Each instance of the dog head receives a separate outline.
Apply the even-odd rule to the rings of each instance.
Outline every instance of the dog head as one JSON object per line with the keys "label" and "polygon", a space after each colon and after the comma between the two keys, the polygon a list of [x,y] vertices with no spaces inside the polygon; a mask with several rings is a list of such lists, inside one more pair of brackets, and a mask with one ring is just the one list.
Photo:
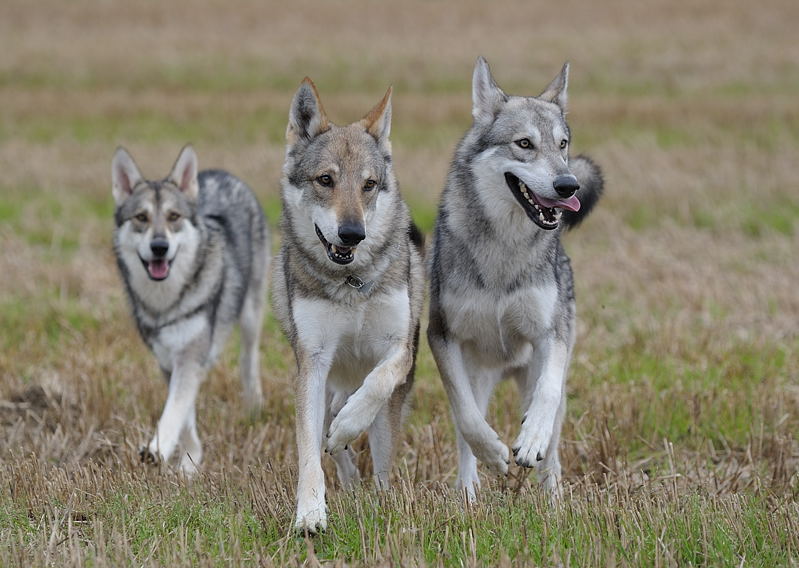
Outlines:
{"label": "dog head", "polygon": [[151,181],[144,179],[130,154],[123,148],[118,148],[112,161],[112,193],[116,203],[115,221],[117,228],[116,246],[118,253],[130,270],[137,270],[137,265],[145,271],[150,280],[161,281],[169,278],[172,267],[188,240],[194,240],[196,232],[194,221],[199,190],[197,176],[197,157],[191,146],[185,146],[181,152],[169,176],[162,181]]}
{"label": "dog head", "polygon": [[379,221],[378,202],[395,184],[391,167],[391,147],[389,139],[391,123],[391,87],[379,103],[359,121],[342,127],[329,122],[313,82],[306,77],[292,100],[287,131],[287,150],[284,168],[284,205],[293,219],[292,227],[307,247],[313,245],[317,252],[323,251],[329,261],[339,265],[347,265],[355,260],[357,247],[369,245],[371,232]]}
{"label": "dog head", "polygon": [[580,188],[577,179],[569,169],[569,154],[570,132],[565,117],[567,104],[568,62],[558,75],[538,97],[511,96],[504,93],[494,80],[486,60],[480,57],[475,65],[472,88],[474,124],[472,130],[479,152],[475,160],[489,177],[488,184],[496,193],[496,198],[518,204],[535,224],[542,229],[551,230],[558,227],[562,210],[578,211],[580,206],[579,200],[574,194]]}

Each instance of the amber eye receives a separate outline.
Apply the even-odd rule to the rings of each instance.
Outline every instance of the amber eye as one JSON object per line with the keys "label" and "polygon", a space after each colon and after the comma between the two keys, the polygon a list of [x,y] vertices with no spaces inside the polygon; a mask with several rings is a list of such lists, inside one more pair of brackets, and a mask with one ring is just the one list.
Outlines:
{"label": "amber eye", "polygon": [[370,179],[365,182],[364,189],[363,187],[364,191],[371,191],[377,184],[378,183],[374,180]]}
{"label": "amber eye", "polygon": [[167,217],[167,221],[172,223],[178,221],[181,217],[179,213],[175,212],[170,212]]}
{"label": "amber eye", "polygon": [[560,149],[564,149],[567,147],[568,143],[569,142],[565,139],[562,139],[560,143]]}
{"label": "amber eye", "polygon": [[140,213],[136,215],[135,214],[135,219],[140,222],[145,224],[148,220],[148,215],[145,213]]}
{"label": "amber eye", "polygon": [[531,141],[527,138],[523,138],[521,139],[516,141],[516,143],[520,148],[525,149],[529,149],[533,147],[533,145]]}
{"label": "amber eye", "polygon": [[331,176],[327,174],[326,174],[319,176],[316,180],[321,186],[326,187],[331,187],[333,184],[333,180]]}

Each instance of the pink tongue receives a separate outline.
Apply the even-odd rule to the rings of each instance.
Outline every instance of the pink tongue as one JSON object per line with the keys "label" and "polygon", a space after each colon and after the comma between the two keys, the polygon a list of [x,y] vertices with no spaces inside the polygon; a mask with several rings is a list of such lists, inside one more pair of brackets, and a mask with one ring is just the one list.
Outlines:
{"label": "pink tongue", "polygon": [[555,208],[555,207],[572,211],[579,211],[581,205],[579,199],[574,195],[564,200],[552,200],[536,195],[535,197],[539,203],[545,207],[551,208]]}
{"label": "pink tongue", "polygon": [[162,279],[166,277],[169,269],[168,264],[166,260],[155,260],[149,262],[148,269],[151,277],[158,279]]}

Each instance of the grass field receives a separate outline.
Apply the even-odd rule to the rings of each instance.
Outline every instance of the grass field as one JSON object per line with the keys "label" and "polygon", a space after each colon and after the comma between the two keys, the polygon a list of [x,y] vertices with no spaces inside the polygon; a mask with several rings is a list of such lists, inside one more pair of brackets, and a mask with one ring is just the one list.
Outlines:
{"label": "grass field", "polygon": [[[0,475],[0,566],[440,565],[445,566],[799,566],[799,185],[796,174],[799,151],[799,4],[792,0],[667,2],[616,0],[594,7],[578,2],[434,2],[419,0],[382,4],[358,0],[327,2],[146,2],[5,0],[0,8]],[[137,448],[151,435],[166,396],[155,362],[134,331],[111,254],[110,161],[118,143],[130,148],[146,175],[165,175],[184,142],[193,141],[202,165],[228,168],[254,186],[274,226],[279,216],[279,177],[288,104],[303,75],[313,77],[334,122],[358,119],[393,84],[395,169],[417,221],[429,234],[452,150],[470,122],[470,77],[476,55],[486,55],[500,84],[514,94],[538,93],[567,60],[571,60],[570,115],[575,151],[590,153],[606,170],[606,196],[590,219],[565,240],[577,277],[579,336],[568,388],[569,405],[562,446],[566,499],[555,509],[539,494],[532,474],[514,466],[508,479],[486,478],[481,502],[467,507],[451,489],[457,460],[447,402],[428,347],[420,355],[414,401],[391,491],[378,494],[368,483],[354,493],[338,489],[328,462],[330,530],[311,542],[291,534],[296,465],[293,422],[293,357],[272,316],[265,321],[262,374],[267,403],[262,415],[247,416],[239,397],[236,338],[203,387],[197,411],[206,454],[203,472],[193,481],[138,463]],[[507,384],[492,403],[491,420],[506,442],[513,441],[520,420],[514,388]],[[359,441],[359,462],[368,471],[368,452]]]}

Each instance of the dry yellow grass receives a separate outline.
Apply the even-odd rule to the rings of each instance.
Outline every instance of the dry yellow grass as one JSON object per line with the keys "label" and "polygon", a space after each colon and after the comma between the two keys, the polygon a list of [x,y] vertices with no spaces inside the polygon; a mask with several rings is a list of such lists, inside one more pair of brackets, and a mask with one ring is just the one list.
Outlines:
{"label": "dry yellow grass", "polygon": [[[798,565],[799,282],[796,163],[799,146],[799,42],[795,40],[799,3],[703,0],[684,7],[668,2],[618,0],[590,7],[578,2],[409,2],[381,4],[359,0],[319,3],[208,2],[132,3],[6,0],[0,8],[0,439],[0,565],[278,565],[321,562],[412,565]],[[396,474],[397,489],[382,496],[370,490],[331,493],[332,532],[310,544],[289,534],[296,461],[293,437],[292,355],[271,317],[266,324],[262,372],[268,407],[254,419],[240,411],[235,351],[227,351],[200,394],[199,423],[207,454],[203,473],[194,483],[140,466],[136,459],[160,412],[166,391],[130,320],[111,254],[110,158],[117,143],[129,146],[147,175],[165,174],[183,143],[193,141],[203,165],[226,167],[252,184],[275,222],[287,105],[302,76],[314,77],[334,121],[354,120],[394,83],[394,146],[398,177],[418,221],[428,230],[452,150],[470,122],[469,81],[475,56],[486,55],[500,84],[515,93],[535,93],[570,59],[570,119],[577,151],[589,152],[606,170],[607,194],[590,220],[566,239],[576,272],[580,324],[562,452],[569,498],[555,511],[542,502],[527,471],[514,469],[508,481],[490,480],[484,502],[466,510],[449,490],[456,462],[446,399],[426,345],[422,350],[412,413]],[[519,424],[513,389],[503,386],[491,410],[492,422],[509,441]],[[368,455],[361,444],[360,464],[368,470]]]}

